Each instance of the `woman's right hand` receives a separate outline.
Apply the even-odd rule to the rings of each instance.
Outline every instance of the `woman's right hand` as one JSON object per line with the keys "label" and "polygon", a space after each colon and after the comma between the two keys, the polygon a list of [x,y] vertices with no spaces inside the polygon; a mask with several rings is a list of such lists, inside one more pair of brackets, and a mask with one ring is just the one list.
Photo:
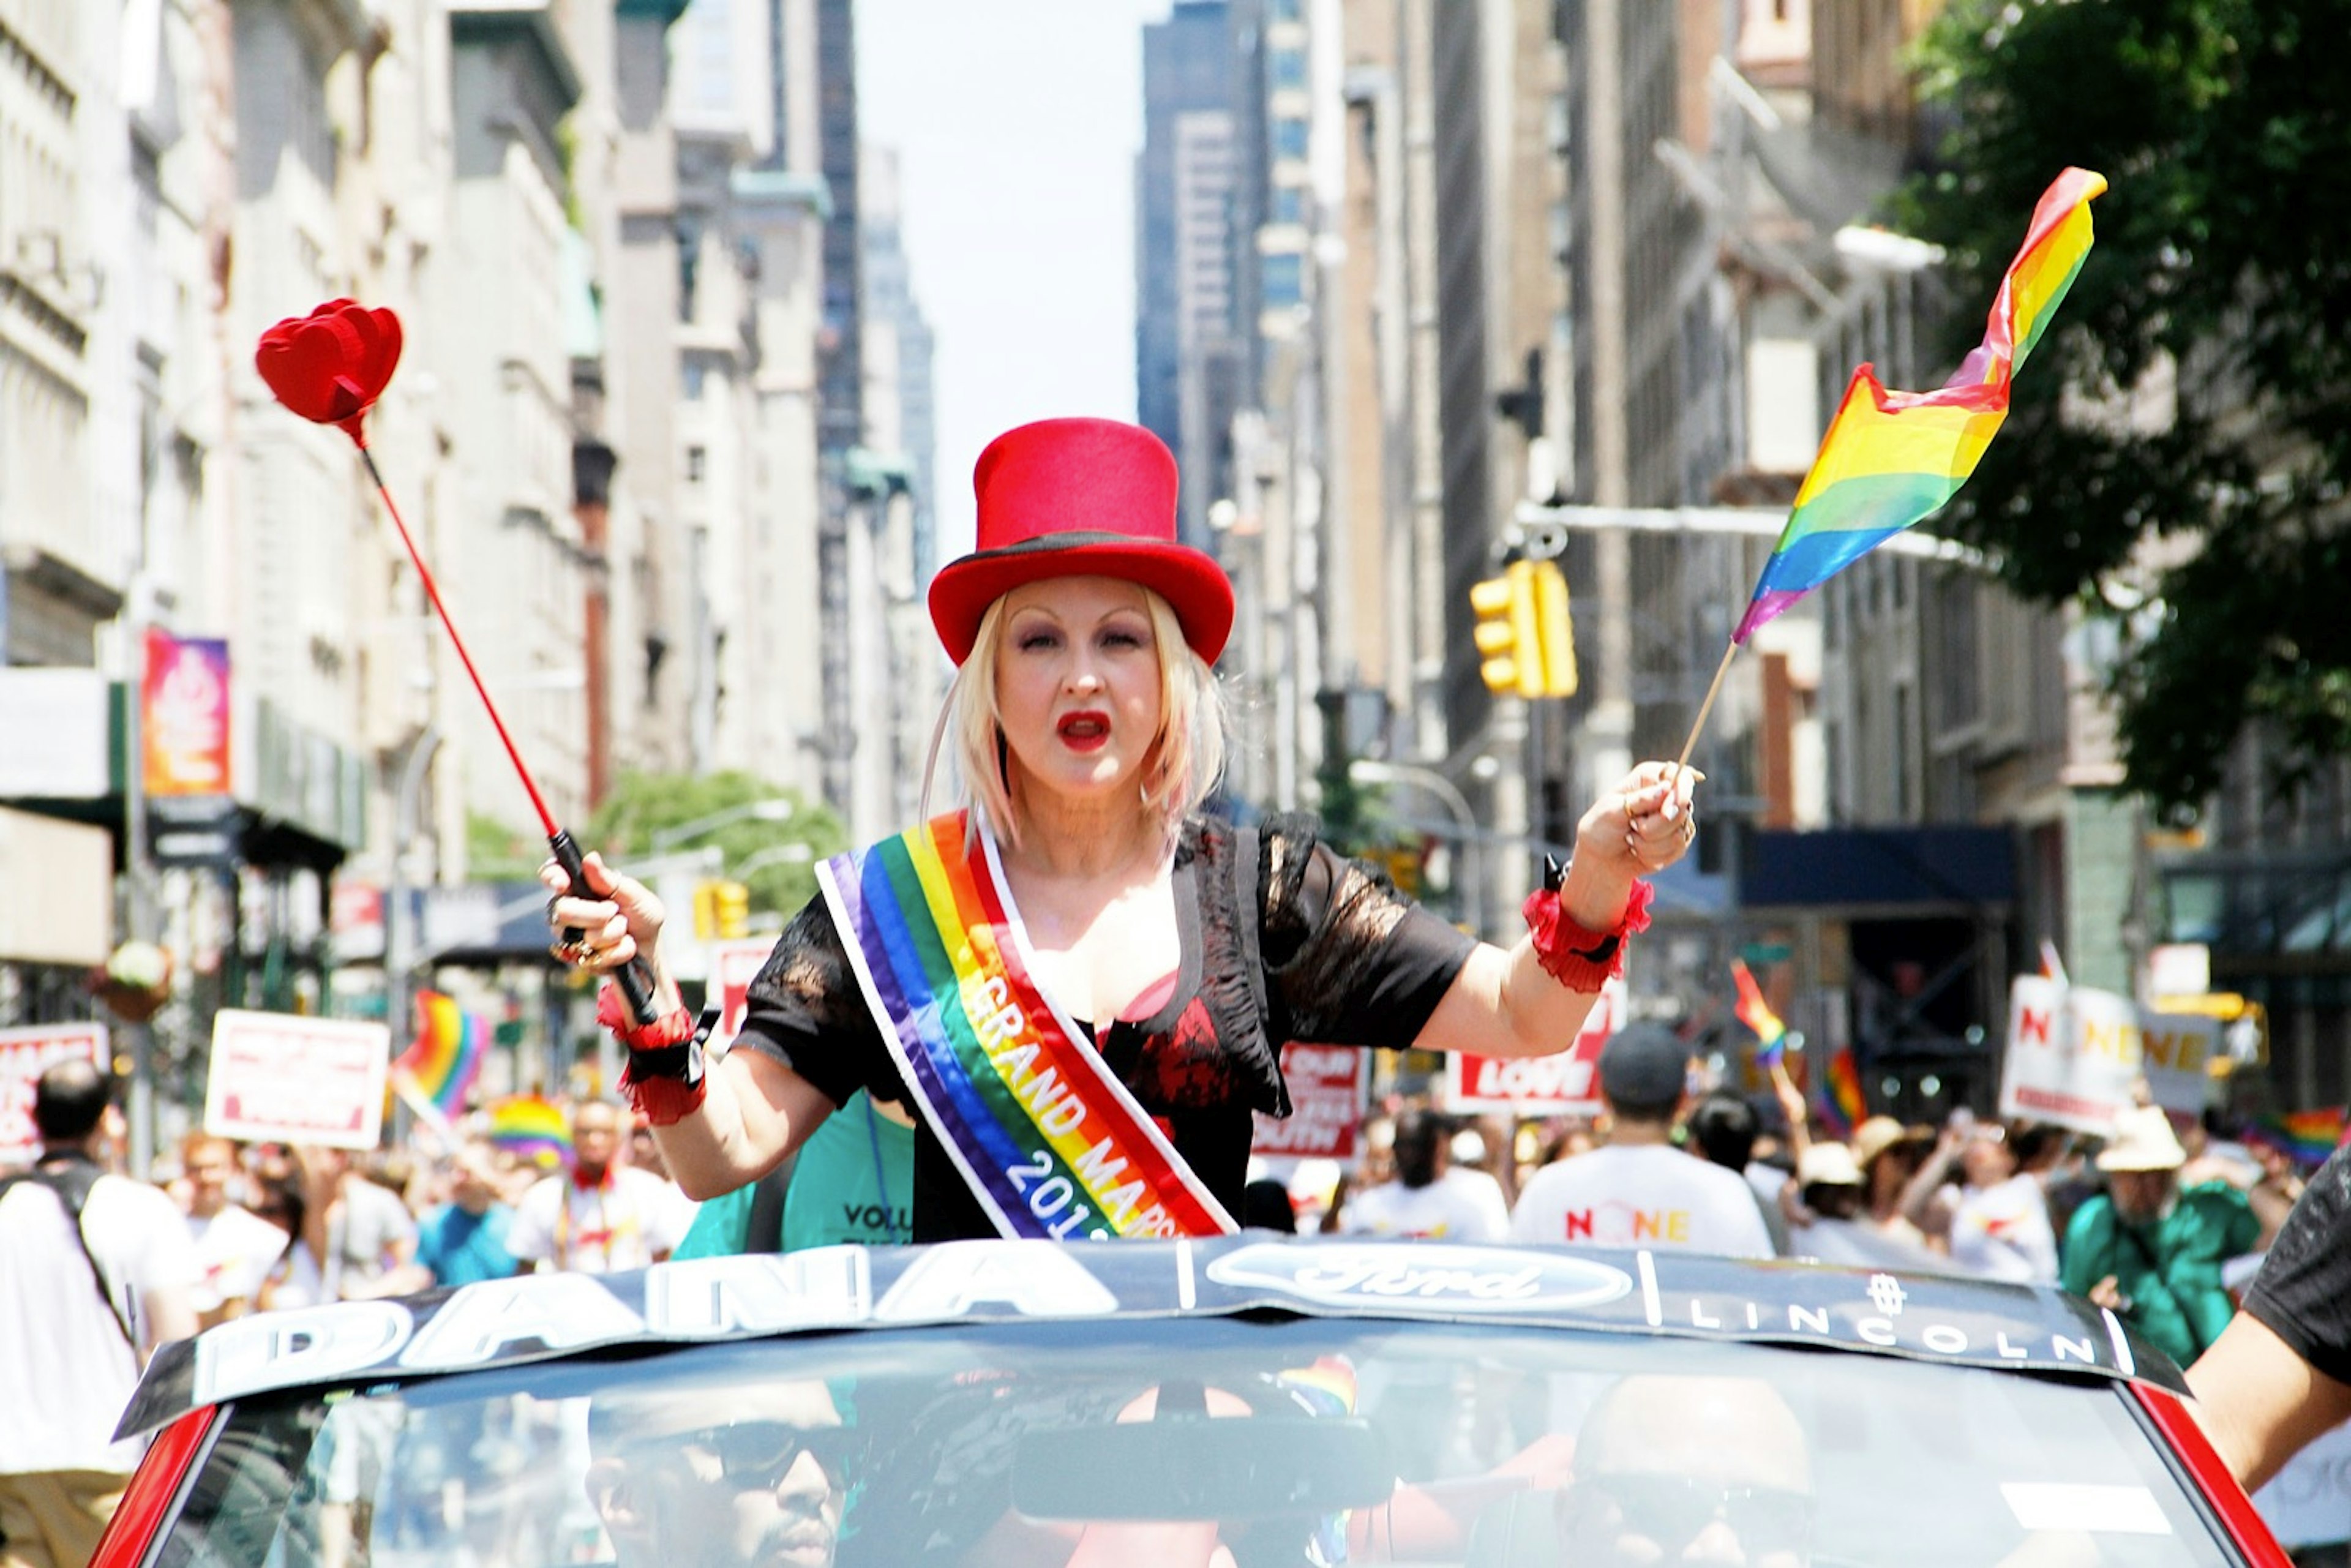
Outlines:
{"label": "woman's right hand", "polygon": [[554,894],[548,906],[554,956],[571,967],[598,974],[618,970],[638,956],[655,954],[666,913],[659,898],[641,883],[606,868],[598,853],[584,857],[582,876],[589,896],[573,894],[569,876],[552,858],[539,867],[539,879]]}

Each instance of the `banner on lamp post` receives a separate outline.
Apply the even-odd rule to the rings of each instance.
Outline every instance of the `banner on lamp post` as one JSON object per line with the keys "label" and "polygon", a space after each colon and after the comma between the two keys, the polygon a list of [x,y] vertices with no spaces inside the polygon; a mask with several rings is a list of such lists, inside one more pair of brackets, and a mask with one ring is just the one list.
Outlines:
{"label": "banner on lamp post", "polygon": [[232,790],[229,662],[228,643],[223,639],[180,639],[161,629],[148,629],[141,694],[141,778],[150,797],[228,795]]}

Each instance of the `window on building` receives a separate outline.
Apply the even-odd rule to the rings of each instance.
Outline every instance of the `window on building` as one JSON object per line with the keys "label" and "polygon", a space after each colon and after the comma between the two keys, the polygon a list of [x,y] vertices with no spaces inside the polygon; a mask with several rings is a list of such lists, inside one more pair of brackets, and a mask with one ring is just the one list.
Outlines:
{"label": "window on building", "polygon": [[698,402],[704,397],[706,365],[697,358],[689,357],[684,360],[681,368],[681,384],[682,395],[686,401]]}
{"label": "window on building", "polygon": [[1270,86],[1275,90],[1305,90],[1308,86],[1308,65],[1304,50],[1298,48],[1280,48],[1273,51],[1270,58],[1269,72]]}
{"label": "window on building", "polygon": [[1305,222],[1304,192],[1302,188],[1292,186],[1276,187],[1272,193],[1269,216],[1271,223],[1278,225],[1300,225]]}
{"label": "window on building", "polygon": [[1890,755],[1893,766],[1892,789],[1894,808],[1898,821],[1914,821],[1917,813],[1914,797],[1913,737],[1914,723],[1912,693],[1908,683],[1896,683],[1893,688],[1893,733]]}
{"label": "window on building", "polygon": [[1275,156],[1281,159],[1304,160],[1308,154],[1309,129],[1305,119],[1290,117],[1278,120],[1272,125],[1272,146]]}
{"label": "window on building", "polygon": [[1301,304],[1303,295],[1303,258],[1295,253],[1264,256],[1261,268],[1262,304],[1269,309],[1287,308]]}
{"label": "window on building", "polygon": [[700,484],[705,481],[706,470],[706,451],[704,446],[697,444],[687,447],[685,457],[685,479],[690,484]]}
{"label": "window on building", "polygon": [[1270,20],[1275,22],[1295,22],[1302,20],[1302,0],[1269,0],[1267,10]]}

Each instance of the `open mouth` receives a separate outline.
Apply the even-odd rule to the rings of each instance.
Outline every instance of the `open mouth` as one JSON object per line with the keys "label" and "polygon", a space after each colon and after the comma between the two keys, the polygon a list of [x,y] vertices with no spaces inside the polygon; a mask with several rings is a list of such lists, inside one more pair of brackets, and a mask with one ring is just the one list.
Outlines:
{"label": "open mouth", "polygon": [[1057,735],[1067,745],[1081,751],[1095,749],[1107,742],[1111,727],[1108,715],[1089,710],[1071,713],[1061,716],[1057,725]]}

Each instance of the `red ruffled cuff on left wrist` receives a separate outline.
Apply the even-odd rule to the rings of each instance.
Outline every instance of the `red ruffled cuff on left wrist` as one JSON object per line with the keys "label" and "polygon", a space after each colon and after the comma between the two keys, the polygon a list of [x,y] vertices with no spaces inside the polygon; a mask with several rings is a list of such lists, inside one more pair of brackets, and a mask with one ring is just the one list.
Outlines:
{"label": "red ruffled cuff on left wrist", "polygon": [[1522,907],[1539,964],[1564,987],[1580,993],[1597,994],[1608,979],[1622,977],[1625,939],[1648,928],[1655,890],[1648,882],[1634,881],[1623,914],[1614,928],[1596,932],[1566,916],[1556,887],[1545,887],[1529,894]]}

